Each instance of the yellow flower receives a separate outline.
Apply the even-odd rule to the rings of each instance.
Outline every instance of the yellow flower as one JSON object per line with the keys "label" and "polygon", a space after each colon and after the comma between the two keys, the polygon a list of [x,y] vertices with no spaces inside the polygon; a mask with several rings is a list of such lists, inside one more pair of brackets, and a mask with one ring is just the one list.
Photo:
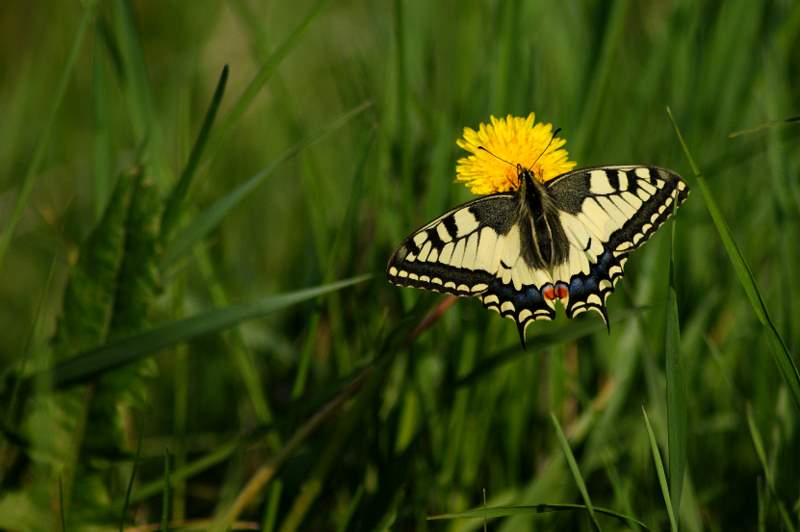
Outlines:
{"label": "yellow flower", "polygon": [[477,131],[470,128],[464,128],[463,138],[456,141],[457,145],[472,154],[457,160],[457,180],[463,182],[475,194],[486,194],[516,189],[519,185],[516,164],[531,169],[538,180],[544,182],[573,169],[577,163],[568,160],[568,152],[561,148],[567,141],[558,137],[553,138],[549,146],[553,133],[552,125],[548,123],[535,123],[535,113],[530,113],[527,118],[508,116],[503,120],[490,116],[490,125],[481,123]]}

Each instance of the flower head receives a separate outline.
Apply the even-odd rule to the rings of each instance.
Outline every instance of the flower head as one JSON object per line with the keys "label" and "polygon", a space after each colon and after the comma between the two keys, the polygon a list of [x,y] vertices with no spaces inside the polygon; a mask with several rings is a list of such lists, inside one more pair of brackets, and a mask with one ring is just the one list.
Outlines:
{"label": "flower head", "polygon": [[544,182],[573,169],[577,163],[568,160],[568,152],[561,148],[567,141],[558,137],[553,138],[552,124],[546,123],[535,124],[535,113],[530,113],[526,118],[509,116],[500,119],[490,116],[490,125],[481,123],[477,131],[470,128],[464,128],[463,138],[456,141],[457,145],[472,154],[457,160],[457,180],[463,182],[474,194],[486,194],[511,190],[519,187],[517,164],[530,169],[539,181]]}

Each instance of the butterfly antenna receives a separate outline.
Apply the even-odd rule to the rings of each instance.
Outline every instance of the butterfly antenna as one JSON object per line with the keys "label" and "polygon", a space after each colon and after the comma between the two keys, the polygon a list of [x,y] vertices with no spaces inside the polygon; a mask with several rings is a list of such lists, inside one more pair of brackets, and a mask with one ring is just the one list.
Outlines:
{"label": "butterfly antenna", "polygon": [[[478,146],[478,149],[484,151],[502,162],[503,162],[513,167],[517,168],[520,166],[514,164],[507,160],[500,157],[492,152],[486,148],[482,146]],[[515,186],[513,182],[509,179],[510,184],[511,183],[512,187]]]}
{"label": "butterfly antenna", "polygon": [[548,150],[558,134],[562,130],[559,126],[553,133],[549,141],[544,149],[534,161],[527,170],[533,172],[532,168],[538,161]]}
{"label": "butterfly antenna", "polygon": [[497,159],[513,167],[517,166],[507,160],[500,157],[489,150],[483,146],[478,146],[478,149],[486,152]]}

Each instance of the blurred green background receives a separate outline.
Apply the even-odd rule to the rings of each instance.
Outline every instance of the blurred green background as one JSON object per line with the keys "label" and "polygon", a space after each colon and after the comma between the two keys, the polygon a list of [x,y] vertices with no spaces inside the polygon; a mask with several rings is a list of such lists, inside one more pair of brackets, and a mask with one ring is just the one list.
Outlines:
{"label": "blurred green background", "polygon": [[[276,530],[477,530],[484,519],[426,519],[472,508],[510,506],[486,525],[493,530],[639,530],[639,525],[581,508],[557,512],[556,504],[594,505],[635,518],[652,530],[790,530],[800,528],[800,433],[796,384],[800,255],[798,125],[785,119],[798,115],[800,4],[792,0],[665,1],[250,1],[4,1],[0,19],[0,387],[0,528],[100,530],[158,525]],[[609,300],[610,335],[595,315],[531,326],[528,351],[520,350],[514,325],[467,299],[442,312],[443,297],[390,286],[382,275],[388,256],[410,231],[471,196],[453,180],[459,134],[494,115],[528,115],[563,128],[571,158],[582,165],[640,163],[669,167],[684,175],[694,191],[676,219],[673,253],[668,225],[628,262],[626,277]],[[722,241],[665,110],[668,105],[761,292],[745,294],[746,270],[736,270],[736,248]],[[331,283],[371,272],[375,276],[345,288]],[[671,312],[670,253],[678,313]],[[656,454],[641,409],[652,424]],[[758,314],[760,297],[770,315]]]}

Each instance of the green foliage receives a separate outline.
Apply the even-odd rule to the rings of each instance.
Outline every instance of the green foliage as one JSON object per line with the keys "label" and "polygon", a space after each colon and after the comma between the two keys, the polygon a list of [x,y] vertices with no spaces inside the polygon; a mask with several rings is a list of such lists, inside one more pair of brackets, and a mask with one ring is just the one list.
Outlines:
{"label": "green foliage", "polygon": [[[134,525],[279,530],[424,530],[633,529],[666,530],[799,529],[800,306],[800,189],[798,185],[800,4],[784,1],[561,2],[369,2],[214,0],[158,5],[133,1],[29,3],[12,0],[0,16],[0,92],[3,110],[0,125],[0,406],[0,527],[27,530],[116,530]],[[611,332],[594,315],[531,326],[527,351],[520,350],[514,327],[474,302],[390,287],[379,274],[400,238],[470,195],[453,180],[457,136],[492,115],[531,113],[562,128],[570,154],[580,165],[650,162],[684,174],[693,192],[677,214],[671,239],[665,228],[632,257],[610,303]]]}
{"label": "green foliage", "polygon": [[698,184],[704,200],[721,238],[738,278],[748,297],[754,312],[768,333],[775,361],[789,389],[796,406],[800,411],[800,372],[786,344],[770,316],[750,267],[744,258],[734,238],[728,225],[695,162],[668,108],[669,114]]}

